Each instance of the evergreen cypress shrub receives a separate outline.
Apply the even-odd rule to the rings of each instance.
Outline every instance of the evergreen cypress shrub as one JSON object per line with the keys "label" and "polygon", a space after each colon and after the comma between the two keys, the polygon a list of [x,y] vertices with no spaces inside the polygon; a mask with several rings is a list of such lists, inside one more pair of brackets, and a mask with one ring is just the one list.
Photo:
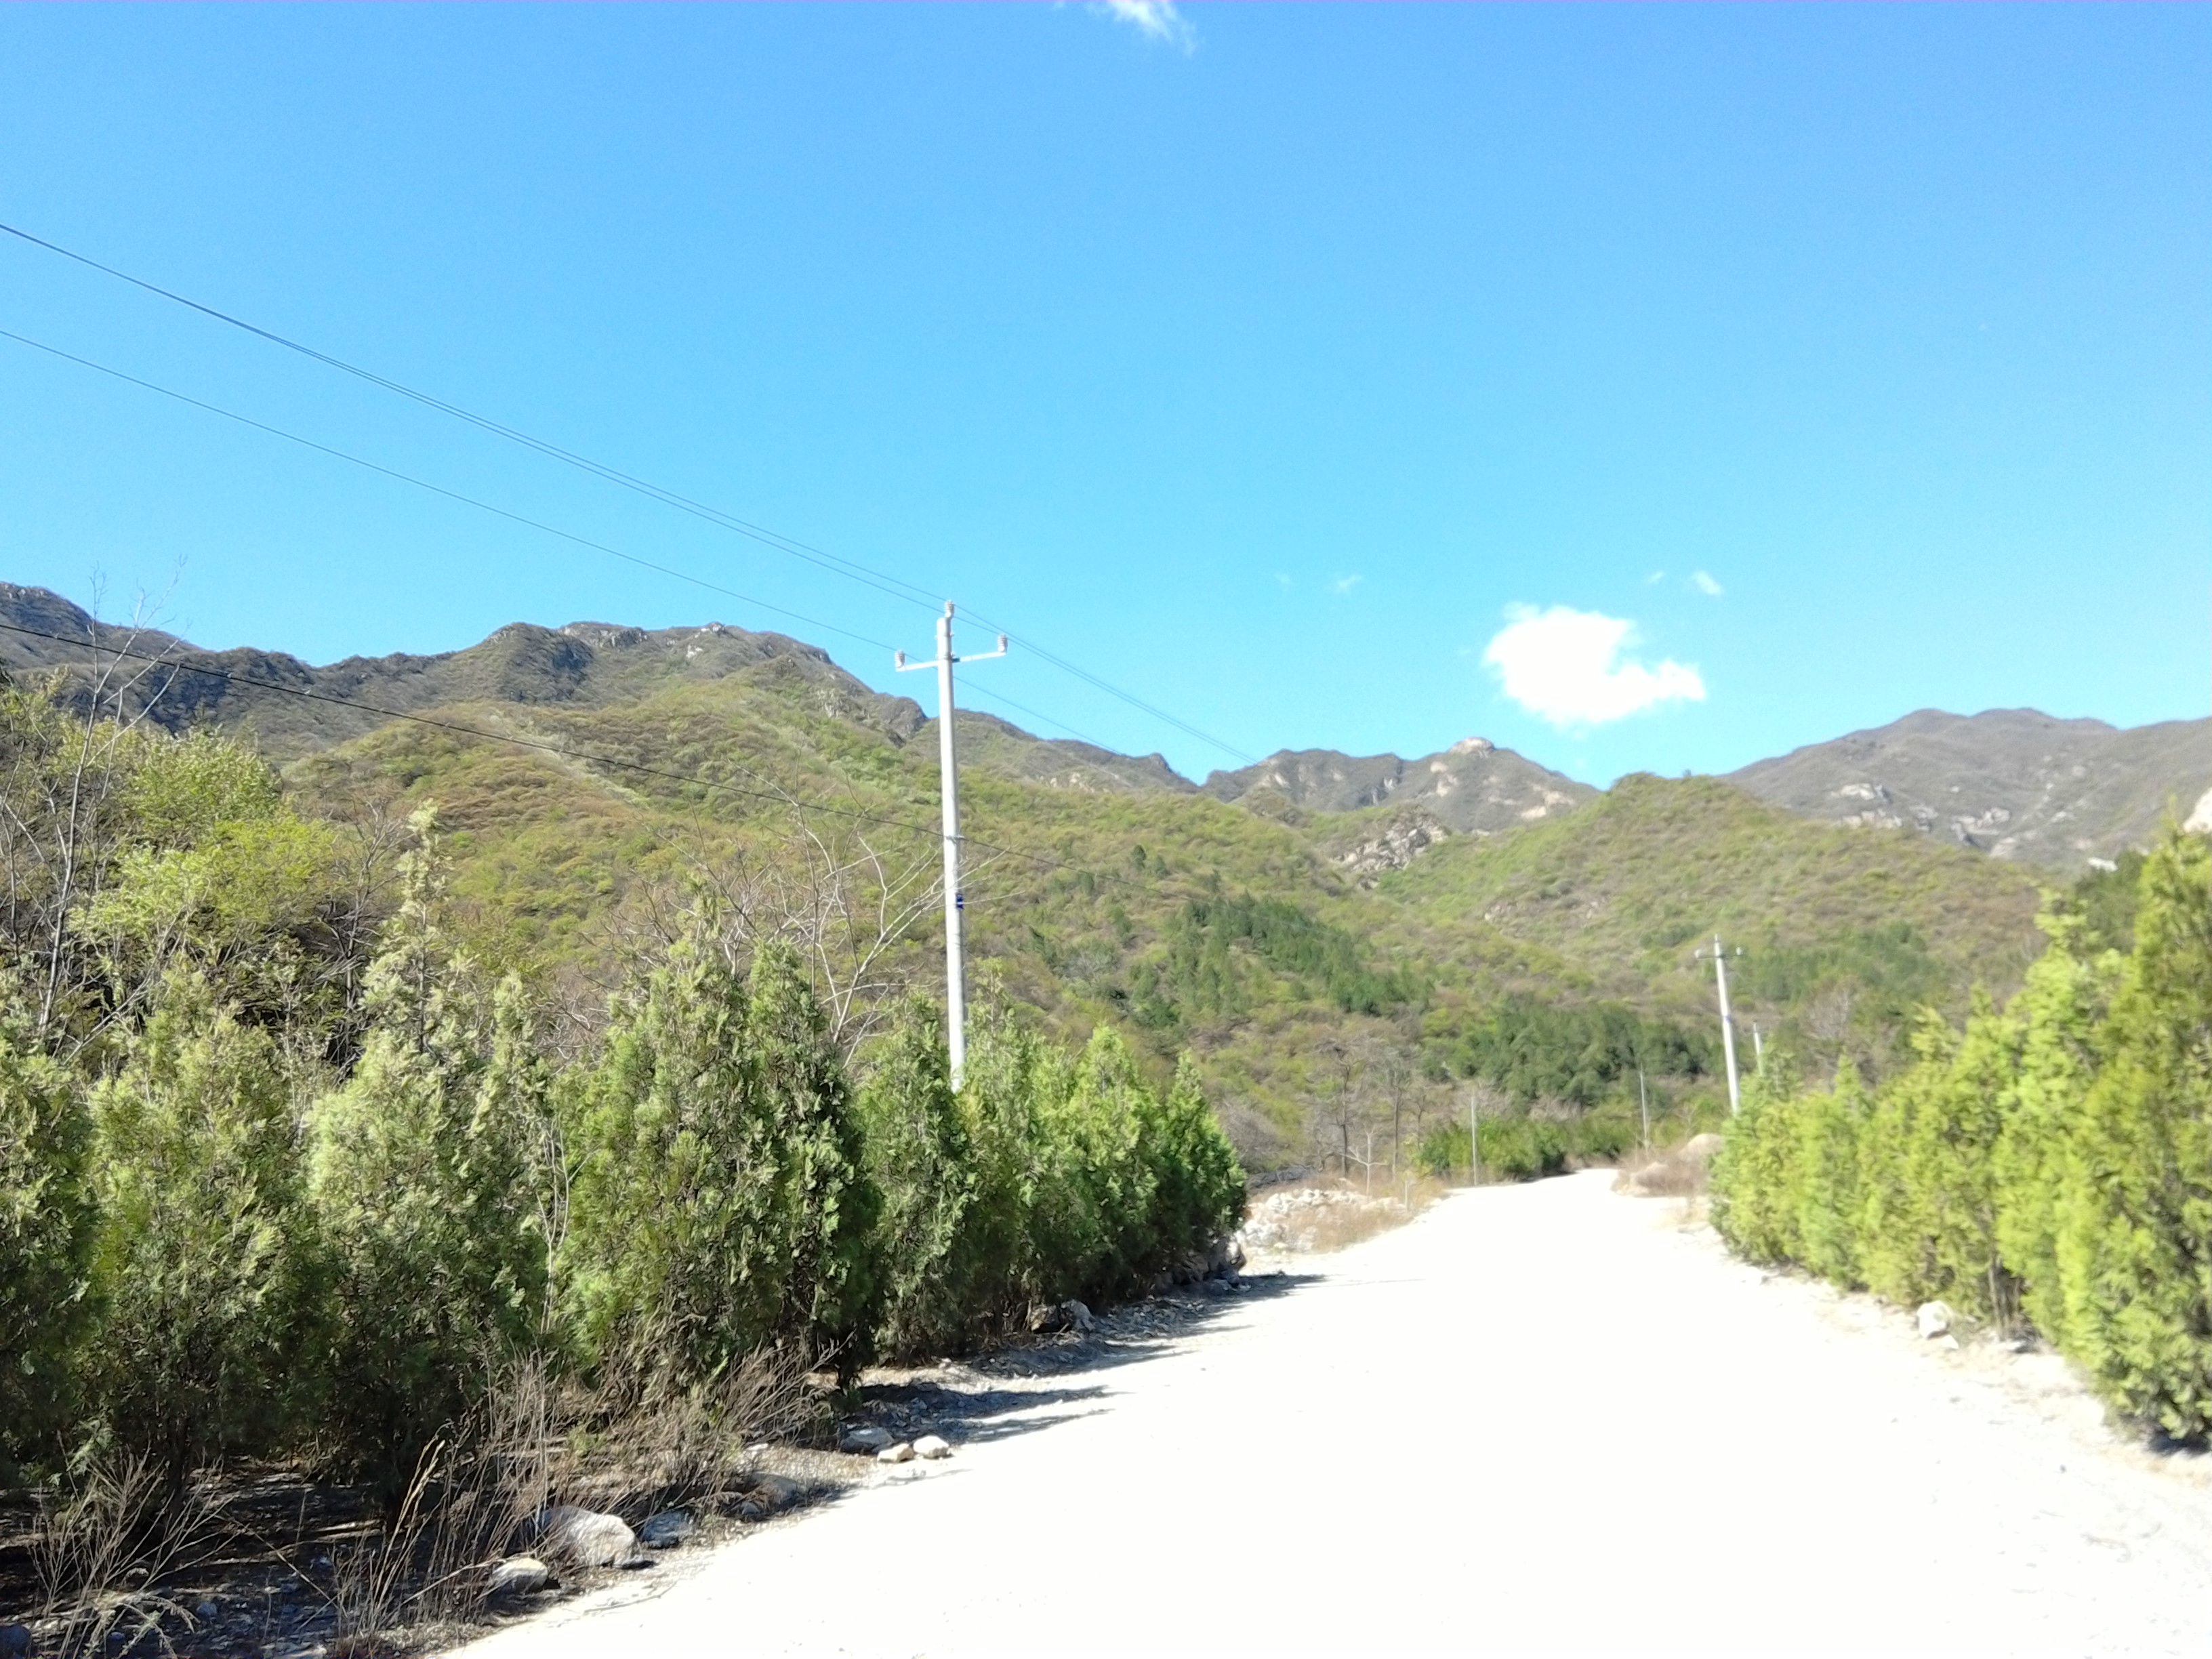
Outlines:
{"label": "evergreen cypress shrub", "polygon": [[2021,1049],[2014,1102],[1994,1154],[1997,1245],[2007,1268],[2020,1281],[2022,1308],[2030,1322],[2057,1346],[2071,1350],[2059,1247],[2066,1212],[2080,1198],[2081,1175],[2075,1148],[2087,1092],[2097,1074],[2102,1028],[2123,963],[2114,951],[2087,957],[2081,950],[2083,926],[2076,917],[2047,913],[2038,920],[2051,938],[2047,951],[2029,970],[2025,987],[2009,1009],[2021,1024]]}
{"label": "evergreen cypress shrub", "polygon": [[763,947],[749,977],[739,976],[703,917],[658,961],[642,964],[617,998],[600,1060],[570,1081],[561,1108],[572,1169],[563,1270],[565,1293],[586,1359],[595,1361],[644,1341],[674,1382],[696,1384],[718,1377],[753,1350],[787,1340],[856,1358],[873,1290],[868,1247],[877,1203],[866,1176],[860,1126],[826,1024],[787,952]]}
{"label": "evergreen cypress shrub", "polygon": [[1919,1266],[1914,1299],[1940,1298],[1958,1310],[2002,1322],[2009,1319],[2014,1296],[1997,1252],[1995,1154],[2016,1085],[2018,1030],[2014,1022],[1997,1012],[1985,991],[1976,990],[1963,1034],[1952,1042],[1945,1027],[1948,1063],[1930,1061],[1907,1140],[1903,1170],[1911,1226],[1919,1236],[1899,1240]]}
{"label": "evergreen cypress shrub", "polygon": [[306,1339],[315,1304],[315,1254],[306,1206],[289,1084],[268,1032],[240,1023],[198,973],[173,972],[122,1070],[94,1091],[96,1186],[100,1216],[94,1267],[102,1319],[91,1363],[96,1400],[117,1444],[156,1456],[174,1482],[210,1457],[270,1450],[283,1443],[290,1409],[313,1388],[314,1343]]}
{"label": "evergreen cypress shrub", "polygon": [[1181,1057],[1168,1091],[1143,1102],[1140,1126],[1142,1150],[1153,1174],[1150,1248],[1152,1264],[1158,1268],[1207,1251],[1215,1241],[1235,1230],[1243,1214],[1248,1195],[1245,1173],[1206,1099],[1194,1064],[1187,1054]]}
{"label": "evergreen cypress shrub", "polygon": [[983,1310],[977,1305],[979,1255],[978,1174],[969,1130],[951,1087],[941,1019],[933,1005],[910,1001],[877,1054],[875,1069],[859,1095],[868,1172],[881,1203],[873,1244],[881,1299],[876,1336],[878,1351],[902,1357],[930,1350],[955,1351],[964,1346],[970,1322]]}
{"label": "evergreen cypress shrub", "polygon": [[15,1461],[45,1462],[63,1449],[71,1422],[76,1352],[94,1308],[88,1292],[95,1213],[87,1180],[91,1125],[82,1093],[65,1069],[33,1048],[19,1022],[0,1016],[0,1467]]}
{"label": "evergreen cypress shrub", "polygon": [[368,1036],[350,1079],[314,1104],[310,1119],[309,1193],[319,1229],[330,1250],[333,1338],[325,1413],[342,1461],[389,1486],[404,1479],[422,1445],[465,1412],[479,1380],[506,1358],[539,1341],[544,1326],[547,1259],[541,1200],[547,1087],[523,988],[511,976],[486,998],[470,964],[447,951],[441,919],[444,877],[430,817],[416,818],[422,843],[403,860],[404,899],[368,976]]}
{"label": "evergreen cypress shrub", "polygon": [[1871,1106],[1856,1066],[1847,1059],[1840,1063],[1831,1091],[1805,1093],[1796,1103],[1793,1197],[1798,1260],[1811,1272],[1845,1289],[1861,1284],[1858,1249],[1860,1140]]}
{"label": "evergreen cypress shrub", "polygon": [[1723,1144],[1710,1171],[1711,1216],[1717,1231],[1732,1248],[1749,1260],[1764,1263],[1797,1261],[1801,1253],[1797,1169],[1800,1148],[1798,1104],[1778,1068],[1772,1075],[1755,1074],[1742,1087],[1741,1111],[1724,1127]]}
{"label": "evergreen cypress shrub", "polygon": [[2073,1145],[2079,1179],[2068,1182],[2060,1211],[2057,1250],[2067,1345],[2121,1411],[2185,1443],[2212,1438],[2212,854],[2203,840],[2171,828],[2142,869],[2134,948],[2112,1000],[2102,1066],[2085,1092]]}
{"label": "evergreen cypress shrub", "polygon": [[1869,1290],[1905,1307],[1916,1305],[1932,1293],[1934,1273],[1927,1247],[1931,1227],[1921,1207],[1926,1192],[1912,1180],[1911,1152],[1929,1097],[1942,1087],[1957,1039],[1939,1016],[1926,1011],[1911,1036],[1916,1062],[1878,1087],[1860,1140],[1859,1212],[1856,1232],[1859,1267]]}

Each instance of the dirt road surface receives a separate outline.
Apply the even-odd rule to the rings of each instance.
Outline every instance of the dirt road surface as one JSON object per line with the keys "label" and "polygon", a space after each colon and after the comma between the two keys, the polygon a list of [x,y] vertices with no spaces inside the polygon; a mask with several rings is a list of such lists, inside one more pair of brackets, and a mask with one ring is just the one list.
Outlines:
{"label": "dirt road surface", "polygon": [[467,1650],[469,1659],[665,1655],[1681,1653],[2212,1653],[2212,1487],[2197,1461],[2154,1457],[2113,1438],[2054,1358],[1922,1344],[1903,1316],[1728,1261],[1709,1233],[1680,1229],[1673,1201],[1617,1197],[1594,1175],[1452,1196],[1411,1226],[1316,1264],[1290,1288],[1237,1299],[1202,1330],[1123,1362],[1040,1379],[1011,1409],[969,1424],[956,1456],[509,1627]]}

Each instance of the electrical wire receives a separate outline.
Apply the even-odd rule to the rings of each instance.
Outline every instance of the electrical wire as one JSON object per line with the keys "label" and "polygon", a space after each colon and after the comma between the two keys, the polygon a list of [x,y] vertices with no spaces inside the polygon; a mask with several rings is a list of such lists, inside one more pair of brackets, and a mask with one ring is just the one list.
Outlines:
{"label": "electrical wire", "polygon": [[5,329],[0,329],[0,337],[216,416],[549,535],[781,616],[889,652],[896,647],[828,622],[799,613],[483,501],[310,439]]}
{"label": "electrical wire", "polygon": [[[0,231],[128,284],[562,462],[890,595],[933,610],[938,601],[928,591],[902,578],[815,547],[442,399],[2,222]],[[976,612],[977,621],[1020,643],[1028,653],[1181,732],[1250,765],[1258,761],[1252,756]]]}
{"label": "electrical wire", "polygon": [[[553,536],[793,620],[889,653],[896,649],[888,643],[743,593],[441,486],[4,329],[0,329],[0,337],[246,426]],[[1050,715],[985,687],[970,685],[969,693],[1014,708],[1106,752],[1113,752],[1108,746]]]}

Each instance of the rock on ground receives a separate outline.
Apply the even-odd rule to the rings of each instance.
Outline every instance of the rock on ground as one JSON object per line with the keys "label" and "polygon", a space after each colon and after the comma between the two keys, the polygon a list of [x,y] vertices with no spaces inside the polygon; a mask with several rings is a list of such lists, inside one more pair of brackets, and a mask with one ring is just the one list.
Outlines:
{"label": "rock on ground", "polygon": [[591,1511],[574,1505],[557,1505],[542,1513],[536,1531],[536,1541],[539,1554],[584,1568],[617,1565],[634,1552],[637,1540],[632,1529],[617,1516]]}

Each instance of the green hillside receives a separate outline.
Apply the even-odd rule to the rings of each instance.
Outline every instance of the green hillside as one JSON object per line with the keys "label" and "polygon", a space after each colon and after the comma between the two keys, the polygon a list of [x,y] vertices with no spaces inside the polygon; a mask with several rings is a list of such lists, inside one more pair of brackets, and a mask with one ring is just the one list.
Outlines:
{"label": "green hillside", "polygon": [[1668,781],[1638,774],[1566,817],[1491,839],[1453,841],[1381,884],[1384,894],[1444,932],[1478,919],[1522,944],[1554,951],[1596,991],[1657,1012],[1702,1018],[1712,1004],[1711,974],[1693,955],[1716,932],[1746,955],[1730,969],[1738,1014],[1825,1064],[1847,1050],[1878,1072],[1894,1061],[1894,1032],[1903,1015],[1922,1002],[1957,1012],[1975,983],[2008,994],[2040,948],[2036,874],[1964,848],[1880,830],[1819,824],[1765,805],[1717,779]]}
{"label": "green hillside", "polygon": [[[1711,1088],[1711,1004],[1690,952],[1716,927],[1750,951],[1737,971],[1747,1012],[1810,1054],[1850,1049],[1882,1071],[1894,1017],[1919,1000],[1955,1007],[1977,980],[2008,988],[2035,948],[2033,882],[2014,868],[1913,838],[1838,830],[1790,817],[1718,782],[1634,779],[1565,816],[1493,836],[1452,836],[1367,890],[1336,861],[1388,814],[1262,811],[1147,783],[1143,763],[1056,770],[1049,747],[988,716],[963,716],[969,910],[979,985],[1075,1040],[1103,1021],[1121,1027],[1164,1075],[1178,1051],[1192,1051],[1244,1152],[1261,1167],[1349,1145],[1390,1112],[1401,1133],[1449,1111],[1458,1072],[1601,1079],[1523,1094],[1631,1092],[1636,1057],[1559,1067],[1484,1059],[1511,1049],[1607,1043],[1594,1024],[1563,1032],[1523,1014],[1501,1036],[1499,1009],[1586,1008],[1656,1022],[1637,1051],[1674,1077],[1669,1098]],[[823,933],[824,974],[838,951],[868,985],[931,987],[937,973],[936,739],[825,665],[785,654],[605,706],[477,702],[440,712],[454,722],[653,769],[625,770],[403,722],[291,763],[289,781],[319,813],[394,819],[433,799],[454,832],[459,886],[485,953],[538,976],[586,1021],[602,994],[611,943],[637,933],[689,879],[742,891],[774,926]],[[904,927],[863,970],[878,917]]]}

